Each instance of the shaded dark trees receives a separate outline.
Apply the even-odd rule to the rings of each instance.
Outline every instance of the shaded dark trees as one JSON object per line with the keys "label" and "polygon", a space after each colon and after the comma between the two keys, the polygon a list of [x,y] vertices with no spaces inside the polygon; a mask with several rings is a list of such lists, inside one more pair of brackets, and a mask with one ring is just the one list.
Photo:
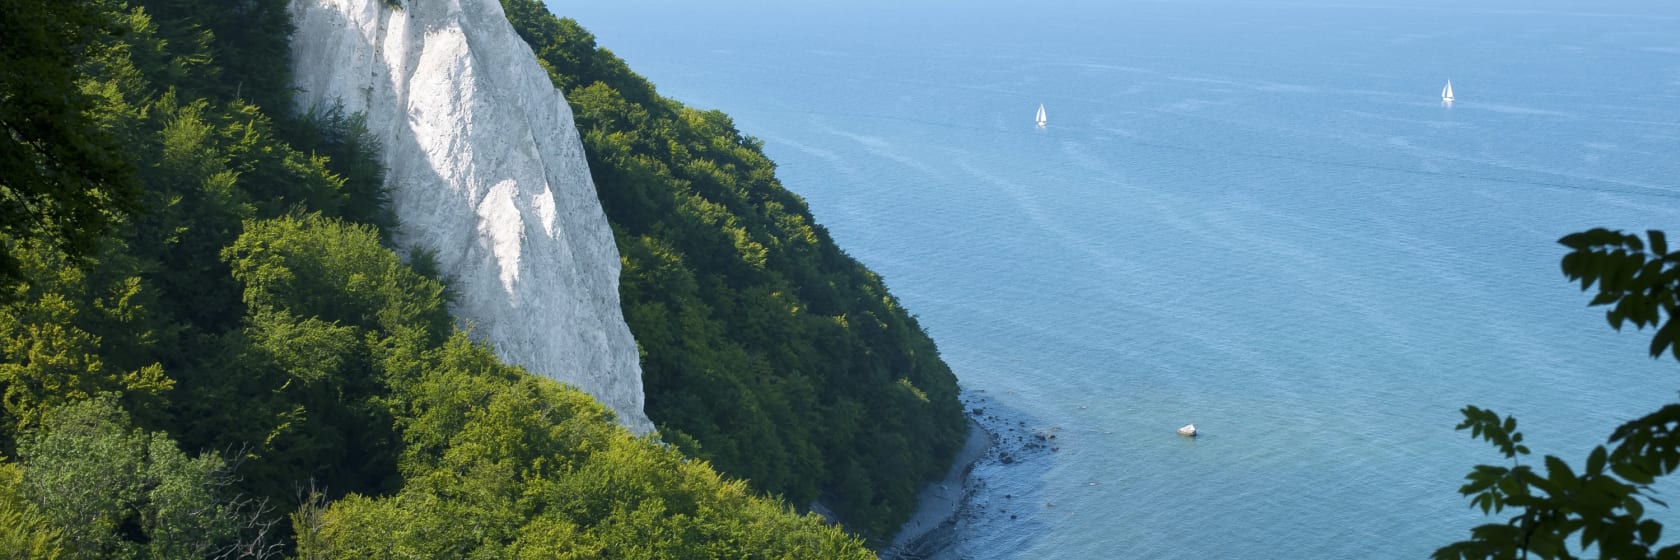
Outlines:
{"label": "shaded dark trees", "polygon": [[802,505],[821,498],[852,527],[875,536],[887,536],[912,513],[919,485],[943,472],[967,433],[955,378],[922,328],[888,291],[879,277],[840,250],[812,217],[803,199],[781,186],[758,140],[741,134],[723,112],[697,110],[665,98],[574,21],[553,16],[538,0],[503,0],[508,16],[570,101],[598,190],[625,262],[620,291],[626,318],[641,347],[648,413],[665,438],[714,463],[720,470]]}

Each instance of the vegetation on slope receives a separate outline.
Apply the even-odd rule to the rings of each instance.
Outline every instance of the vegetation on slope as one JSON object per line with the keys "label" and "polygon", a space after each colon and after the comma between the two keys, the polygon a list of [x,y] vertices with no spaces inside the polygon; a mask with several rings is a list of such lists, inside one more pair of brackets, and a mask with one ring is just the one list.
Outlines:
{"label": "vegetation on slope", "polygon": [[742,135],[724,113],[692,109],[663,97],[573,20],[556,18],[537,0],[502,0],[510,19],[570,101],[588,154],[591,171],[625,263],[621,291],[626,318],[641,348],[648,414],[666,438],[713,462],[721,470],[802,505],[821,498],[854,528],[885,537],[912,513],[920,484],[944,472],[966,434],[956,381],[932,342],[876,276],[836,247],[825,230],[814,222],[803,200],[780,186],[758,140]]}
{"label": "vegetation on slope", "polygon": [[[0,192],[7,218],[0,242],[10,266],[0,315],[0,557],[134,558],[269,557],[290,552],[304,557],[867,558],[863,544],[813,516],[801,516],[663,445],[619,429],[605,409],[582,393],[498,362],[489,350],[466,339],[446,312],[447,293],[419,254],[407,265],[380,240],[394,224],[384,205],[376,149],[355,118],[332,112],[291,118],[286,69],[289,27],[285,0],[10,1],[0,6],[0,106],[0,123],[8,133]],[[74,94],[29,97],[27,84],[67,77]],[[63,53],[19,41],[58,41],[67,35],[77,40]],[[54,129],[87,139],[66,149]],[[27,34],[34,27],[80,30],[70,34]]]}
{"label": "vegetation on slope", "polygon": [[[0,87],[0,131],[0,177],[5,177],[5,188],[0,191],[0,234],[16,239],[38,239],[78,257],[90,253],[114,216],[131,209],[136,195],[131,170],[122,158],[114,157],[114,140],[87,115],[93,99],[79,90],[75,63],[93,46],[89,44],[111,31],[109,20],[91,6],[79,3],[17,2],[0,7]],[[9,252],[0,252],[0,281],[15,282],[19,265]]]}

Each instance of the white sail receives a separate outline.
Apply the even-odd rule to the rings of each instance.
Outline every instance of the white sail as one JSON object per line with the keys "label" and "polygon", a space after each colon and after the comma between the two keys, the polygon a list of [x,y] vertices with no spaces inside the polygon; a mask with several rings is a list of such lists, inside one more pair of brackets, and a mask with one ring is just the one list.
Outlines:
{"label": "white sail", "polygon": [[1454,95],[1452,87],[1450,80],[1449,80],[1443,89],[1441,94],[1444,101],[1454,101]]}
{"label": "white sail", "polygon": [[1038,126],[1045,126],[1047,123],[1047,115],[1044,107],[1041,103],[1037,110],[1035,119]]}

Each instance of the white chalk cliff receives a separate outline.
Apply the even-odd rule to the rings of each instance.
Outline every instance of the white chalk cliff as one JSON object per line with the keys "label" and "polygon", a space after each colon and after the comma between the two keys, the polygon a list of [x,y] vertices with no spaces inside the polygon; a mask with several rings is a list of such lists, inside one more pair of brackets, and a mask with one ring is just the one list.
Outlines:
{"label": "white chalk cliff", "polygon": [[637,348],[621,312],[618,289],[620,262],[611,231],[596,194],[570,108],[508,21],[498,0],[403,0],[397,9],[380,0],[293,0],[293,67],[301,110],[341,103],[346,112],[365,112],[369,131],[383,143],[383,162],[400,226],[395,239],[401,246],[435,250],[440,269],[459,296],[451,311],[470,325],[475,338],[492,344],[502,360],[580,388],[615,410],[621,423],[641,434],[653,429],[643,410],[644,397]]}

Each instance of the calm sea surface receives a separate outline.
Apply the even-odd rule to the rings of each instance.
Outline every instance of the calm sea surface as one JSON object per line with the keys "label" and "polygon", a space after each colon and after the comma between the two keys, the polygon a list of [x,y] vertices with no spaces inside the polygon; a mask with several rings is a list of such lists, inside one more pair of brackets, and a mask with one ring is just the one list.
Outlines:
{"label": "calm sea surface", "polygon": [[[1680,367],[1645,357],[1648,335],[1614,333],[1560,273],[1558,236],[1589,227],[1680,229],[1680,5],[1670,2],[1057,2],[1053,3],[939,2],[564,2],[549,0],[556,12],[577,19],[668,95],[696,107],[726,110],[744,132],[763,139],[787,187],[803,195],[843,248],[877,271],[933,335],[971,397],[984,399],[1003,423],[1057,435],[1058,450],[979,465],[974,499],[943,558],[1420,558],[1480,521],[1455,490],[1472,463],[1498,461],[1492,448],[1452,429],[1470,402],[1518,416],[1536,452],[1581,457],[1617,424],[1676,399]],[[1444,108],[1438,92],[1450,78],[1459,102]],[[1206,435],[1189,441],[1172,430],[1191,421]],[[1041,102],[1051,123],[1040,131],[1031,120]],[[1654,510],[1673,526],[1680,513]]]}

